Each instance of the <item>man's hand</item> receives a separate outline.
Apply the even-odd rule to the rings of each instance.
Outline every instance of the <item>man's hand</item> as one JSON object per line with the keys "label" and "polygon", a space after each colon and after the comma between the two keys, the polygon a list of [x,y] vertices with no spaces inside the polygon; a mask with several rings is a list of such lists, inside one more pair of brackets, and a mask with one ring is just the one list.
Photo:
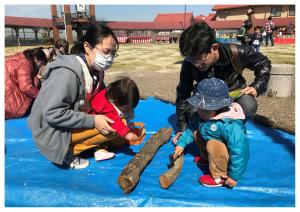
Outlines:
{"label": "man's hand", "polygon": [[237,181],[233,180],[232,178],[228,177],[225,182],[225,186],[226,185],[230,187],[235,187],[237,185]]}
{"label": "man's hand", "polygon": [[176,146],[175,149],[175,153],[174,151],[173,158],[175,159],[183,153],[184,149],[181,147],[180,146]]}
{"label": "man's hand", "polygon": [[257,97],[257,92],[255,88],[247,86],[247,87],[241,90],[240,92],[247,95],[251,95],[255,97]]}
{"label": "man's hand", "polygon": [[184,132],[178,132],[174,137],[172,141],[172,142],[175,146],[179,138],[182,134]]}

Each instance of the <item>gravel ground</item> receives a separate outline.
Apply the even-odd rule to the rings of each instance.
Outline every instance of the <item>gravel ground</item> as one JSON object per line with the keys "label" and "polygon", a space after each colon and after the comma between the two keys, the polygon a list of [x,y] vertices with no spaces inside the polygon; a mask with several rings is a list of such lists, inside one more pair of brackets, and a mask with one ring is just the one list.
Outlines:
{"label": "gravel ground", "polygon": [[[109,70],[111,71],[106,72],[105,81],[107,83],[111,82],[117,79],[122,76],[127,76],[135,80],[139,87],[142,98],[146,98],[149,96],[153,96],[166,101],[174,104],[176,99],[176,87],[178,83],[179,79],[179,70],[163,70],[159,71],[143,70],[118,71],[114,70]],[[254,118],[254,120],[266,126],[282,130],[292,134],[296,133],[295,132],[295,96],[284,98],[274,97],[270,97],[266,95],[258,96],[258,109],[257,114]],[[245,70],[244,75],[248,83],[253,81],[253,72]]]}

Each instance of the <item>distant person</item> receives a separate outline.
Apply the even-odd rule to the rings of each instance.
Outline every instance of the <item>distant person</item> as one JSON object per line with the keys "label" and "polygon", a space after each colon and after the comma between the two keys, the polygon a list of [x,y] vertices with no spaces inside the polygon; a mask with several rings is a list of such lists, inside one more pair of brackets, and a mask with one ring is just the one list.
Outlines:
{"label": "distant person", "polygon": [[43,78],[45,67],[47,64],[48,63],[54,60],[56,55],[55,51],[53,47],[50,47],[46,48],[40,47],[46,56],[47,60],[47,63],[42,65],[40,68],[37,76],[40,80],[42,83],[44,80]]}
{"label": "distant person", "polygon": [[270,38],[271,46],[274,46],[273,35],[273,34],[275,27],[274,23],[272,21],[272,16],[270,16],[269,15],[268,20],[265,24],[264,28],[266,32],[265,45],[266,46],[268,46],[268,41]]}
{"label": "distant person", "polygon": [[[141,135],[140,134],[141,132],[137,135],[127,124],[126,120],[133,118],[134,109],[138,104],[140,97],[139,91],[137,86],[135,82],[128,78],[122,78],[111,83],[104,89],[95,95],[91,102],[92,114],[99,114],[104,115],[115,122],[109,125],[116,130],[116,134],[109,137],[99,136],[96,138],[98,142],[97,145],[98,150],[94,153],[96,161],[108,159],[114,157],[114,152],[108,152],[106,147],[109,146],[110,141],[118,139],[120,143],[125,139],[125,143],[129,143],[131,141],[136,142]],[[75,153],[77,154],[85,149],[88,149],[92,147],[89,143],[80,143],[76,142],[73,148]],[[101,148],[100,142],[104,143]]]}
{"label": "distant person", "polygon": [[208,164],[209,168],[210,174],[199,177],[199,182],[205,186],[214,187],[225,185],[232,187],[236,186],[238,181],[241,179],[246,169],[249,157],[249,146],[245,127],[243,121],[245,117],[243,110],[238,103],[234,103],[232,98],[228,94],[228,87],[223,80],[215,78],[209,78],[201,81],[198,85],[195,94],[187,100],[193,107],[197,108],[197,116],[180,137],[176,143],[175,152],[173,156],[175,158],[183,153],[184,149],[187,145],[195,140],[200,152],[200,157],[195,157],[197,164]]}
{"label": "distant person", "polygon": [[115,35],[111,29],[103,25],[90,25],[85,34],[72,48],[73,55],[68,55],[58,54],[55,60],[47,65],[44,74],[44,81],[40,91],[32,108],[33,112],[28,119],[28,123],[30,127],[34,141],[43,156],[54,163],[67,166],[74,169],[81,169],[86,168],[90,162],[79,155],[73,154],[71,147],[75,140],[80,141],[88,140],[100,134],[107,135],[116,131],[108,123],[115,123],[106,116],[89,114],[91,111],[91,100],[97,93],[105,87],[104,82],[104,72],[109,69],[117,55],[118,45],[118,41]]}
{"label": "distant person", "polygon": [[40,81],[37,76],[41,66],[45,65],[47,62],[46,56],[43,51],[39,48],[32,49],[28,49],[23,52],[10,56],[5,59],[5,119],[19,118],[27,116],[30,114],[32,104],[37,96],[39,92]]}
{"label": "distant person", "polygon": [[[179,43],[180,52],[185,58],[182,64],[179,82],[176,91],[176,108],[178,132],[172,141],[176,141],[183,131],[196,109],[187,104],[186,100],[191,96],[197,84],[205,79],[213,77],[221,79],[226,82],[231,92],[236,91],[239,95],[235,96],[235,101],[241,105],[246,116],[245,122],[255,116],[257,109],[257,96],[266,91],[270,75],[271,66],[271,62],[267,57],[260,53],[253,50],[251,46],[217,42],[212,29],[204,22],[200,22],[192,25],[183,31]],[[254,72],[255,77],[253,83],[247,84],[242,72],[245,67]]]}
{"label": "distant person", "polygon": [[260,47],[263,41],[263,37],[260,31],[260,27],[258,26],[255,27],[255,32],[251,39],[252,46],[255,51],[256,52],[260,52]]}
{"label": "distant person", "polygon": [[242,23],[242,25],[238,31],[236,36],[237,40],[241,41],[241,44],[246,44],[245,36],[247,31],[247,29],[245,25],[246,25],[245,22],[246,24],[246,20],[243,20]]}
{"label": "distant person", "polygon": [[254,13],[254,9],[252,7],[247,10],[247,19],[245,20],[243,20],[242,25],[237,35],[237,39],[240,40],[242,45],[252,45],[251,42],[250,38],[254,33],[254,25],[256,21]]}
{"label": "distant person", "polygon": [[[54,49],[53,47],[43,48],[42,49],[46,55],[48,62],[54,61],[58,54],[66,55],[69,54],[69,43],[64,39],[60,39],[56,41],[54,45]],[[44,80],[43,78],[45,67],[41,67],[40,71],[38,75],[39,79],[43,82]]]}
{"label": "distant person", "polygon": [[69,54],[69,43],[64,39],[60,39],[54,42],[56,43],[54,45],[56,54],[61,54],[65,55]]}
{"label": "distant person", "polygon": [[45,54],[48,61],[49,62],[53,61],[55,58],[56,53],[54,48],[53,47],[49,47],[47,48],[42,48],[42,49]]}

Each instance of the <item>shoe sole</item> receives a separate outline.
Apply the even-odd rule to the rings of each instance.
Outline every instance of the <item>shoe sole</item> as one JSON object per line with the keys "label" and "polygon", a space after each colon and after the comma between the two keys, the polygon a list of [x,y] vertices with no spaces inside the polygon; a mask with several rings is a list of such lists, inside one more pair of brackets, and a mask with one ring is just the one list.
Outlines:
{"label": "shoe sole", "polygon": [[113,157],[103,158],[97,159],[95,156],[95,161],[100,161],[107,160],[111,159],[115,157],[115,155],[111,156]]}
{"label": "shoe sole", "polygon": [[200,182],[201,184],[207,187],[220,187],[224,184],[212,185],[205,184],[201,182]]}
{"label": "shoe sole", "polygon": [[83,169],[89,166],[89,161],[85,164],[83,164],[78,166],[70,167],[73,169]]}

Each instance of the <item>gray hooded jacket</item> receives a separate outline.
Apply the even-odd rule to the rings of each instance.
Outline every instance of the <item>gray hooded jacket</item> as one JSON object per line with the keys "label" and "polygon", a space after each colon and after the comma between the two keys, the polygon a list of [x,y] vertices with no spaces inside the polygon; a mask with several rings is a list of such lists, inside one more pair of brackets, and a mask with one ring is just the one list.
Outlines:
{"label": "gray hooded jacket", "polygon": [[41,153],[49,160],[58,164],[62,164],[64,157],[68,151],[71,138],[71,129],[89,129],[94,127],[95,117],[92,115],[80,112],[85,99],[85,92],[84,75],[80,64],[75,55],[62,55],[58,54],[56,60],[48,64],[44,73],[44,81],[40,91],[34,103],[28,122],[31,129],[34,140]]}

